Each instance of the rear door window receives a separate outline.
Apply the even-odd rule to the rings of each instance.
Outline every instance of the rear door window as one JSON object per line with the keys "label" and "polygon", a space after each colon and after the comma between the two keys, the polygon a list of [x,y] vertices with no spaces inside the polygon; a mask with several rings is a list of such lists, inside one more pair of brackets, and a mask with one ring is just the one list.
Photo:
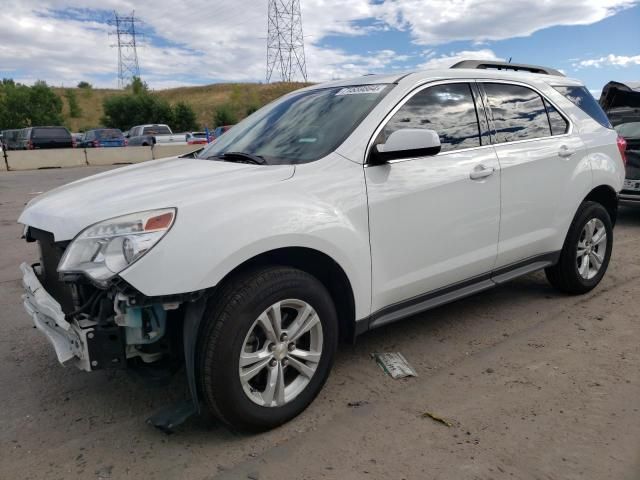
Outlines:
{"label": "rear door window", "polygon": [[436,131],[440,137],[441,145],[441,152],[476,147],[481,145],[479,124],[473,97],[469,83],[453,83],[439,85],[427,88],[417,93],[404,104],[392,117],[380,133],[375,143],[380,144],[385,143],[391,133],[397,130],[409,128],[428,129]]}
{"label": "rear door window", "polygon": [[518,85],[494,83],[482,83],[486,93],[496,133],[496,143],[502,143],[547,137],[551,135],[551,128],[542,97],[536,92],[526,87]]}
{"label": "rear door window", "polygon": [[607,116],[598,103],[588,90],[586,87],[572,86],[555,86],[552,87],[563,95],[601,125],[607,128],[613,128]]}

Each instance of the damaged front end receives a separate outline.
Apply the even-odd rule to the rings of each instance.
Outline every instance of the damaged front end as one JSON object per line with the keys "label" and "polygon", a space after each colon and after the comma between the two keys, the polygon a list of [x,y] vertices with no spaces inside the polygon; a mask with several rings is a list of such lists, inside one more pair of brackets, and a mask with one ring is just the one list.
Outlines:
{"label": "damaged front end", "polygon": [[85,371],[116,368],[135,368],[148,371],[151,364],[168,368],[183,362],[182,330],[185,304],[197,300],[203,293],[199,292],[161,297],[146,297],[118,277],[100,286],[81,273],[58,273],[57,268],[70,242],[55,242],[51,233],[29,227],[25,233],[26,241],[37,241],[40,248],[40,263],[32,265],[22,264],[21,269],[25,292],[23,296],[25,309],[32,318],[35,326],[45,335],[54,348],[59,361],[64,365],[72,364]]}

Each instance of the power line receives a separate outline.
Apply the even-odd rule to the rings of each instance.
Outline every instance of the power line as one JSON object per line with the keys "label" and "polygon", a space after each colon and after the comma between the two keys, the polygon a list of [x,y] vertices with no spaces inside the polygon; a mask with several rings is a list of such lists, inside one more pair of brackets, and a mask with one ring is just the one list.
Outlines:
{"label": "power line", "polygon": [[133,10],[130,15],[120,15],[114,11],[114,19],[109,21],[109,24],[115,27],[114,31],[109,34],[117,37],[117,43],[111,45],[111,47],[117,47],[118,51],[118,87],[122,88],[131,83],[133,77],[140,77],[140,72],[137,53],[137,38],[136,25],[141,24],[141,21],[135,18],[135,13]]}
{"label": "power line", "polygon": [[279,71],[281,82],[292,82],[299,74],[305,82],[307,77],[300,0],[269,0],[268,9],[267,65],[266,80],[269,83],[275,70]]}

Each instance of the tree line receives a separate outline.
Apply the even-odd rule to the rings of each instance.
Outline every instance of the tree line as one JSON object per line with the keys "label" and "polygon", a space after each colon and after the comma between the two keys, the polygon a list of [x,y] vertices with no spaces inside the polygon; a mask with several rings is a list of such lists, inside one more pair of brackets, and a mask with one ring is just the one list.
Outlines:
{"label": "tree line", "polygon": [[[195,112],[191,106],[184,102],[170,103],[150,91],[146,83],[135,76],[123,93],[107,97],[103,102],[103,115],[100,121],[103,127],[118,128],[125,131],[136,125],[151,123],[162,123],[170,125],[175,132],[190,131],[199,128]],[[31,126],[64,125],[65,121],[62,98],[44,81],[37,81],[31,86],[20,84],[11,79],[3,79],[0,85],[0,130],[25,128]],[[263,104],[254,89],[235,85],[227,102],[217,107],[212,113],[210,127],[235,124],[241,119],[257,110]],[[76,94],[91,94],[92,85],[84,80],[77,84],[77,89],[67,89],[63,91],[68,107],[68,118],[81,118],[82,111]]]}
{"label": "tree line", "polygon": [[26,86],[5,78],[0,85],[0,130],[23,128],[34,125],[62,125],[64,120],[62,112],[63,103],[60,97],[43,81],[36,81],[33,86]]}

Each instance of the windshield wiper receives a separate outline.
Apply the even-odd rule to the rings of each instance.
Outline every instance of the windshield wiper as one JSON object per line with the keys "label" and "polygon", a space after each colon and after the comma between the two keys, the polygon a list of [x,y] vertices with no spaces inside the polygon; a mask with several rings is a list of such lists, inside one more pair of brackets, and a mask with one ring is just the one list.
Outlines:
{"label": "windshield wiper", "polygon": [[221,158],[225,161],[237,161],[255,164],[262,165],[266,163],[266,160],[261,156],[249,153],[243,152],[226,152],[218,157]]}

